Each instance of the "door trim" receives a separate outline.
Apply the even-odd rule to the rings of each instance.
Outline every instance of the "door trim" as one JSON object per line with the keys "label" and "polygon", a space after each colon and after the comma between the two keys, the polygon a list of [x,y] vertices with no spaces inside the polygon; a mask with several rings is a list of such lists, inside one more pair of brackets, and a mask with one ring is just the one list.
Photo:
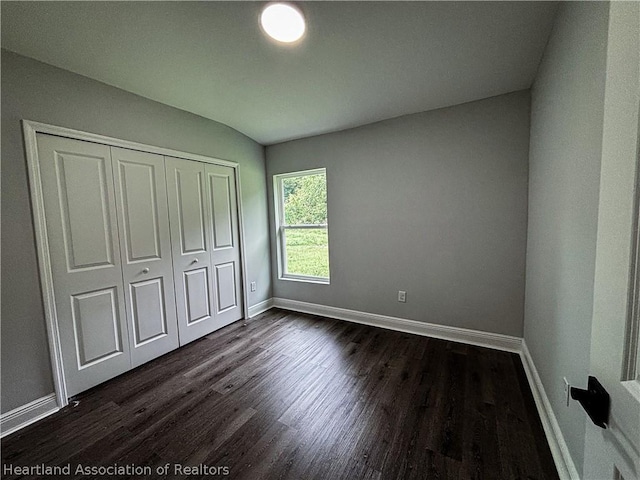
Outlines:
{"label": "door trim", "polygon": [[53,125],[23,119],[22,123],[28,170],[30,194],[32,204],[40,280],[52,370],[56,404],[60,409],[69,404],[64,372],[58,320],[55,305],[52,270],[44,205],[44,200],[37,144],[37,134],[40,133],[150,153],[230,167],[234,169],[236,186],[236,200],[238,208],[238,220],[240,248],[240,261],[242,280],[242,289],[243,315],[246,320],[249,316],[248,299],[246,280],[246,266],[244,224],[244,218],[242,214],[242,205],[239,163],[231,161],[139,143]]}
{"label": "door trim", "polygon": [[[622,381],[636,398],[640,398],[640,295],[640,189],[636,188],[634,192],[632,232],[633,236],[632,243],[630,277],[629,283],[630,287],[629,291],[627,324],[623,356],[623,364]],[[640,121],[639,119],[636,145],[635,186],[640,185]],[[637,116],[640,120],[640,106]]]}

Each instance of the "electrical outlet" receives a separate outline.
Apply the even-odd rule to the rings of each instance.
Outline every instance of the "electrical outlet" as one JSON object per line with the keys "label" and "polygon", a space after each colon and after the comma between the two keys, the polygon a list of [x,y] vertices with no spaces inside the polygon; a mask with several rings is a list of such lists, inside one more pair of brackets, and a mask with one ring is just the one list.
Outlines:
{"label": "electrical outlet", "polygon": [[251,292],[255,292],[257,287],[255,281],[254,281],[250,283],[250,288]]}
{"label": "electrical outlet", "polygon": [[566,398],[566,405],[568,408],[570,401],[570,393],[571,387],[566,377],[563,377],[564,385],[564,390]]}
{"label": "electrical outlet", "polygon": [[398,302],[406,303],[406,291],[398,291]]}

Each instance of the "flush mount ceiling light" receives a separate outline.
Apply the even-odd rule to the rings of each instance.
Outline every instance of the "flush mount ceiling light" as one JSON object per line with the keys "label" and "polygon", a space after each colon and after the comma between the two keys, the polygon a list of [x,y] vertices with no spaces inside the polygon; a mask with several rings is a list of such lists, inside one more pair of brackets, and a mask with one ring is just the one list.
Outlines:
{"label": "flush mount ceiling light", "polygon": [[263,29],[267,35],[279,42],[286,43],[293,43],[300,39],[304,34],[306,29],[304,17],[300,11],[292,5],[287,3],[271,3],[264,8],[262,12],[260,22]]}

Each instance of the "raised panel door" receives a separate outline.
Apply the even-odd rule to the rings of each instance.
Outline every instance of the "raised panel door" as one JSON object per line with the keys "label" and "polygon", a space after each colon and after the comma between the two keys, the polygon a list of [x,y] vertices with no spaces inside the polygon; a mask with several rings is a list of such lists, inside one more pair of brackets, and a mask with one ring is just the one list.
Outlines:
{"label": "raised panel door", "polygon": [[165,157],[169,210],[171,229],[177,314],[180,345],[183,345],[214,331],[218,326],[214,318],[214,305],[211,261],[210,216],[210,212],[206,197],[205,168],[203,163],[170,157]]}
{"label": "raised panel door", "polygon": [[120,226],[120,243],[125,290],[126,310],[129,327],[132,365],[136,366],[177,348],[179,344],[173,281],[173,272],[164,163],[164,158],[160,155],[112,147],[111,152],[113,159],[118,218]]}
{"label": "raised panel door", "polygon": [[235,170],[231,167],[207,164],[205,170],[207,181],[207,196],[211,213],[211,234],[212,241],[211,258],[214,275],[214,287],[216,300],[214,313],[219,322],[226,325],[243,317],[242,300],[242,288],[238,208],[237,205]]}
{"label": "raised panel door", "polygon": [[129,341],[124,304],[124,294],[118,237],[111,155],[108,146],[42,134],[38,134],[37,141],[51,263],[63,361],[63,366],[68,395],[72,396],[130,369]]}

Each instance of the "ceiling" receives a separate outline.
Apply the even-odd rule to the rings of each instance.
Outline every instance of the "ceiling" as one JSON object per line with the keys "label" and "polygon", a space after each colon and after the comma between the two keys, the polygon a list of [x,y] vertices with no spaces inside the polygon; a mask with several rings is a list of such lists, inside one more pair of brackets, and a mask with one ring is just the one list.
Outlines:
{"label": "ceiling", "polygon": [[268,144],[348,128],[406,114],[458,104],[530,87],[552,25],[557,4],[548,2],[297,2],[306,17],[308,30],[303,42],[294,47],[278,45],[264,37],[258,24],[262,2],[2,2],[2,47],[233,127],[261,143]]}

